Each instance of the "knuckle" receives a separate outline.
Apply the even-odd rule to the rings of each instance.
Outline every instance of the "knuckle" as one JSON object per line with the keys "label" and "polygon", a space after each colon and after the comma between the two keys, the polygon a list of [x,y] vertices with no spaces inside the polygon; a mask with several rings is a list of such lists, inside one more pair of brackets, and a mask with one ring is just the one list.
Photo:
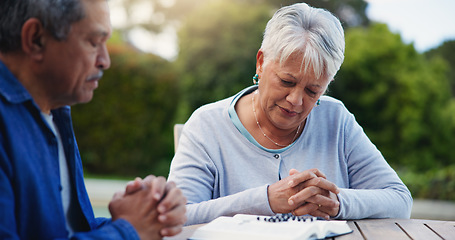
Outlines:
{"label": "knuckle", "polygon": [[309,187],[308,189],[310,192],[312,196],[317,194],[319,192],[317,187]]}
{"label": "knuckle", "polygon": [[171,181],[167,182],[167,185],[172,188],[175,188],[176,186],[175,182]]}

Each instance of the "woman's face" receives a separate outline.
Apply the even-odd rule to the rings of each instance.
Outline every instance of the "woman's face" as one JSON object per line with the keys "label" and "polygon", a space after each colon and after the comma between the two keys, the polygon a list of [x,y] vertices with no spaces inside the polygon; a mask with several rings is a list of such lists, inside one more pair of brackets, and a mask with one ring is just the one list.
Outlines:
{"label": "woman's face", "polygon": [[257,56],[257,71],[260,80],[259,85],[259,99],[260,109],[257,114],[261,120],[261,124],[266,124],[270,127],[274,127],[283,130],[288,130],[297,128],[307,117],[315,105],[320,96],[325,92],[331,79],[327,75],[317,79],[312,69],[309,69],[306,74],[303,71],[301,54],[292,54],[281,67],[279,62],[273,61],[264,66],[264,55],[260,49]]}

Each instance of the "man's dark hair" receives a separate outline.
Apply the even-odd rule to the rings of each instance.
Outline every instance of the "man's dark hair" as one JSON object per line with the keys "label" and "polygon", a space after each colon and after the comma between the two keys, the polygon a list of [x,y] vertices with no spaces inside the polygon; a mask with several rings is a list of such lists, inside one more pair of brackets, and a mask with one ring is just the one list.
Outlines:
{"label": "man's dark hair", "polygon": [[23,24],[30,18],[35,18],[41,21],[44,28],[58,40],[65,40],[70,30],[72,24],[82,19],[85,14],[81,0],[0,0],[0,52],[6,53],[19,50],[21,47],[21,32]]}

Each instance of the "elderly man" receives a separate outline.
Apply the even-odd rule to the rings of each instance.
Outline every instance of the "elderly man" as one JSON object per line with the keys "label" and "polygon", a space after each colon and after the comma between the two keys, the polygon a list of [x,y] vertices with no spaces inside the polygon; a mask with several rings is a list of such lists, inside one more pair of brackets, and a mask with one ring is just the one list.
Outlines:
{"label": "elderly man", "polygon": [[95,218],[84,184],[81,161],[72,126],[69,105],[90,101],[104,70],[111,65],[105,42],[111,35],[108,4],[105,0],[1,0],[0,5],[0,210],[0,239],[56,239],[73,238],[124,239],[158,239],[164,236],[171,236],[180,232],[185,219],[185,199],[179,189],[162,177],[147,176],[144,180],[137,179],[126,186],[125,191],[117,193],[108,206],[113,219]]}

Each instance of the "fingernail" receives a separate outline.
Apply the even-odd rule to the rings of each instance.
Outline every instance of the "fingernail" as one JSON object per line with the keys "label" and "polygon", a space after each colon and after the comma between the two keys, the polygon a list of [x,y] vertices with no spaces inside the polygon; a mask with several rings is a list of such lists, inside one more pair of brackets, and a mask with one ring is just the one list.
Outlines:
{"label": "fingernail", "polygon": [[166,215],[161,215],[157,218],[159,218],[159,221],[163,222],[167,219]]}
{"label": "fingernail", "polygon": [[289,205],[293,205],[294,203],[294,201],[290,199],[289,198],[288,203]]}
{"label": "fingernail", "polygon": [[293,186],[294,182],[293,180],[292,180],[288,182],[288,186]]}
{"label": "fingernail", "polygon": [[161,195],[157,193],[153,195],[155,196],[154,197],[156,200],[160,200],[161,196]]}

